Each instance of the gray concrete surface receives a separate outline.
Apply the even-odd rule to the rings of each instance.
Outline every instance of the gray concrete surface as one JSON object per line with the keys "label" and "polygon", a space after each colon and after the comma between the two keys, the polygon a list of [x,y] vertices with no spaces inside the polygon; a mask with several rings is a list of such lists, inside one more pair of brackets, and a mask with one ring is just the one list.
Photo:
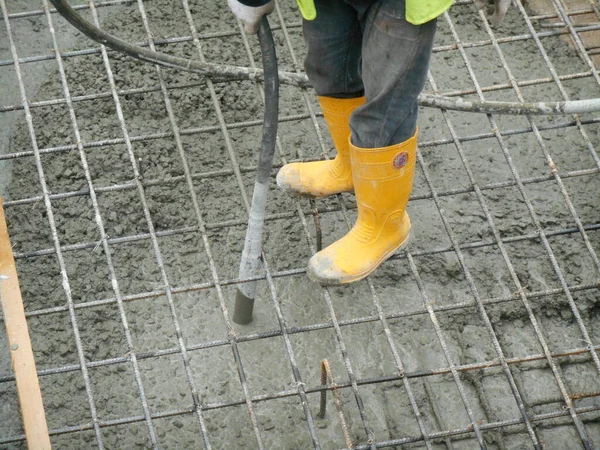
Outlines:
{"label": "gray concrete surface", "polygon": [[[209,226],[208,236],[219,278],[235,279],[245,228],[245,213],[223,135],[217,131],[182,136],[183,145],[193,174],[224,169],[226,174],[195,179],[195,192],[208,225],[241,219],[240,225]],[[72,326],[67,311],[50,312],[67,304],[55,255],[17,260],[27,312],[46,311],[28,319],[38,368],[49,369],[78,363]],[[420,168],[409,210],[415,227],[410,251],[429,297],[437,308],[474,299],[454,252],[418,255],[451,244]],[[599,274],[579,233],[569,233],[548,238],[566,282],[571,286],[597,285],[595,289],[573,290],[573,298],[594,345],[600,344]],[[377,441],[420,435],[403,383],[397,380],[359,387],[371,431]],[[295,387],[281,336],[239,343],[250,396],[271,394]],[[389,319],[390,331],[406,372],[435,370],[449,366],[427,313]],[[468,307],[436,313],[454,365],[479,363],[496,359],[488,330],[476,308]],[[202,405],[244,399],[229,345],[190,351],[190,366]],[[154,414],[192,406],[192,399],[180,354],[139,360],[140,371],[150,409]],[[88,369],[99,418],[105,421],[143,414],[130,362]],[[268,449],[306,449],[312,445],[298,396],[253,404],[264,445]],[[470,422],[450,374],[409,380],[426,427],[431,432],[468,426]],[[136,354],[179,346],[165,295],[128,301],[124,305]],[[115,302],[75,310],[87,362],[126,356],[129,352]],[[215,288],[174,294],[173,300],[186,346],[228,337]],[[521,417],[503,372],[495,367],[460,375],[473,415],[483,423]],[[356,378],[363,379],[397,375],[397,368],[379,321],[341,327]],[[50,429],[86,425],[92,420],[80,371],[40,377]],[[321,289],[301,274],[275,279],[276,296],[289,328],[329,322],[331,316]],[[124,296],[162,289],[163,282],[149,239],[110,246],[118,281]],[[179,287],[212,281],[210,267],[197,232],[158,238],[169,283]],[[485,308],[507,358],[521,358],[543,352],[522,302],[509,300]],[[332,328],[290,335],[302,381],[308,387],[319,386],[321,358],[328,358],[338,383],[349,379]],[[114,297],[102,248],[63,252],[75,304]],[[564,293],[529,299],[551,352],[566,352],[586,346]],[[378,300],[386,313],[422,309],[423,300],[405,256],[386,262],[372,277]],[[267,222],[265,251],[271,271],[303,268],[311,253],[300,221],[297,215]],[[511,370],[531,416],[561,410],[564,404],[547,362],[512,364]],[[185,182],[179,181],[145,187],[154,227],[161,231],[196,225]],[[507,297],[517,291],[496,245],[464,250],[465,259],[481,298]],[[539,238],[505,244],[526,293],[561,287]],[[100,210],[110,238],[130,236],[149,231],[135,189],[98,193]],[[6,208],[14,249],[19,254],[53,247],[43,201]],[[100,239],[88,195],[52,200],[61,245],[96,242]],[[439,197],[456,238],[461,244],[493,240],[493,235],[473,192]],[[209,439],[214,448],[257,448],[246,406],[205,411]],[[482,192],[503,239],[536,232],[520,193],[512,186]],[[126,124],[132,136],[172,131],[161,93],[121,95]],[[580,132],[574,126],[541,132],[560,174],[598,167]],[[479,186],[513,179],[496,138],[463,141],[464,154]],[[546,233],[576,226],[555,181],[526,184],[525,191]],[[200,86],[169,90],[178,125],[182,130],[219,124],[207,87]],[[84,143],[123,137],[111,97],[74,104]],[[426,168],[437,192],[468,187],[468,178],[453,144],[421,147]],[[172,138],[135,141],[133,147],[146,181],[181,175],[183,170]],[[261,102],[255,86],[249,81],[215,85],[216,94],[227,124],[261,118]],[[86,149],[96,188],[133,181],[133,173],[123,144]],[[42,194],[32,156],[0,161],[0,192],[11,202]],[[87,187],[77,151],[58,151],[41,156],[51,193],[76,191]],[[32,109],[36,137],[42,150],[75,142],[66,106],[58,105]],[[99,54],[64,59],[71,95],[109,92],[107,77]],[[153,420],[160,448],[203,448],[196,415],[185,414]],[[584,226],[600,224],[599,172],[564,179],[565,187]],[[310,119],[282,123],[279,134],[283,153],[276,160],[320,156],[322,150]],[[504,140],[522,178],[547,176],[551,171],[531,132],[506,136]],[[588,353],[556,361],[569,394],[600,392],[600,375]],[[549,77],[549,71],[532,41],[501,44],[511,70],[518,81]],[[367,283],[330,289],[338,321],[377,314]],[[51,43],[45,16],[12,19],[20,57],[50,53]],[[190,35],[180,3],[161,0],[145,2],[155,38]],[[30,101],[63,97],[55,60],[22,65]],[[441,92],[473,88],[458,51],[435,53],[430,71]],[[583,449],[574,424],[567,416],[536,422],[534,431],[547,449]],[[103,27],[132,42],[145,39],[136,4],[99,9]],[[110,58],[119,90],[158,85],[155,69],[112,53]],[[20,112],[1,113],[0,155],[32,150],[26,124]],[[224,3],[195,1],[191,6],[200,33],[231,31],[236,26]],[[201,45],[208,61],[249,65],[243,42],[238,35],[204,40]],[[505,83],[508,79],[491,46],[466,49],[481,86]],[[101,428],[106,448],[147,448],[149,444],[145,422]],[[253,324],[235,328],[238,337],[280,329],[266,284],[262,281]],[[559,75],[589,70],[563,38],[549,36],[542,41]],[[22,434],[13,382],[0,382],[0,439]],[[340,202],[353,214],[352,195],[317,202],[335,211],[321,214],[325,245],[340,237],[347,227]],[[239,166],[254,166],[261,127],[228,130]],[[472,5],[458,5],[450,13],[463,43],[488,39]],[[515,426],[483,433],[489,449],[533,448],[523,427]],[[331,400],[326,420],[314,419],[322,449],[344,448],[344,440]],[[426,109],[420,116],[421,143],[429,143],[452,136],[440,111]],[[484,115],[448,113],[460,137],[491,132],[491,124]],[[366,434],[351,389],[339,390],[354,443],[366,444]],[[93,430],[53,435],[54,448],[96,448]],[[96,47],[55,16],[62,51]],[[563,81],[572,99],[600,97],[600,86],[590,77]],[[297,88],[283,87],[281,116],[307,113],[306,103]],[[12,66],[1,66],[1,105],[19,103]],[[524,22],[513,6],[496,37],[526,33]],[[559,91],[552,83],[522,88],[527,100],[558,99]],[[593,446],[600,447],[600,416],[597,411],[580,415]],[[275,213],[295,212],[296,204],[273,187],[268,211]],[[473,434],[434,442],[433,448],[473,449],[478,446]],[[275,31],[281,67],[293,71],[293,60],[280,29]],[[171,87],[198,81],[197,76],[174,71],[162,72]],[[501,132],[530,126],[523,117],[496,117]],[[300,29],[292,26],[289,33],[299,62],[304,52]],[[447,23],[440,20],[437,46],[455,43]],[[10,13],[39,8],[37,2],[7,1]],[[584,126],[594,152],[599,150],[598,123]],[[291,0],[280,5],[287,24],[299,20]],[[180,55],[195,56],[191,42],[163,48]],[[4,22],[0,27],[0,60],[9,59]],[[8,355],[0,352],[0,378],[11,376]],[[598,395],[574,401],[575,407],[599,407]],[[486,92],[489,99],[517,100],[510,91]],[[596,254],[600,252],[600,230],[586,233]],[[541,117],[534,122],[544,127],[570,119]],[[314,418],[319,408],[318,394],[307,396]],[[233,308],[233,286],[223,288],[228,307]],[[242,171],[249,196],[254,173]],[[0,448],[26,448],[17,441]],[[395,448],[426,448],[420,443]],[[256,59],[258,44],[249,39]],[[309,220],[308,231],[314,240],[314,227]],[[307,93],[310,103],[317,106],[313,93]]]}

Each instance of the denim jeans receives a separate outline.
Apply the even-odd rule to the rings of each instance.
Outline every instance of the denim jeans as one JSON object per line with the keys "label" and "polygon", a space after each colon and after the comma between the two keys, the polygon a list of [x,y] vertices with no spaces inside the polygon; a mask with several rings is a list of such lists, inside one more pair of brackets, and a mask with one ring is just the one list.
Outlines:
{"label": "denim jeans", "polygon": [[355,110],[350,120],[353,145],[364,148],[377,148],[396,144],[411,138],[416,129],[418,110],[417,98],[425,84],[436,27],[436,19],[417,27],[405,21],[405,0],[315,0],[317,18],[313,21],[303,21],[303,30],[308,49],[305,65],[306,72],[318,95],[345,98],[366,96],[366,103]]}

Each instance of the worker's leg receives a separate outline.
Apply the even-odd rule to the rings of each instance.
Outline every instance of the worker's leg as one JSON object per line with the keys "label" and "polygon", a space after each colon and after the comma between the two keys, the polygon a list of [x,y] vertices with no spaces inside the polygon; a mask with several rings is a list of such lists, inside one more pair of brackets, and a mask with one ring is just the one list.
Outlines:
{"label": "worker's leg", "polygon": [[362,42],[362,33],[359,12],[343,0],[316,0],[317,18],[313,21],[304,21],[303,28],[308,49],[305,65],[306,71],[319,97],[320,104],[337,153],[333,160],[304,163],[295,163],[284,166],[278,173],[277,182],[280,187],[290,194],[314,197],[322,197],[351,190],[353,186],[348,150],[348,138],[350,134],[349,119],[354,109],[364,103],[360,61]]}
{"label": "worker's leg", "polygon": [[307,47],[307,55],[304,63],[306,72],[318,96],[341,98],[354,98],[363,96],[364,90],[361,75],[362,30],[359,12],[344,0],[315,0],[317,15],[316,19],[312,21],[303,20],[303,29],[304,37]]}
{"label": "worker's leg", "polygon": [[358,212],[357,222],[348,234],[311,258],[308,273],[313,280],[326,284],[342,284],[359,280],[367,276],[398,249],[407,243],[411,225],[406,209],[412,186],[416,159],[417,141],[416,123],[418,111],[417,98],[424,85],[436,26],[435,20],[417,27],[404,20],[404,0],[379,0],[367,10],[364,20],[362,72],[367,102],[353,112],[350,123],[352,134],[350,146],[350,155]]}
{"label": "worker's leg", "polygon": [[364,30],[362,60],[362,75],[365,87],[366,103],[355,111],[351,119],[352,141],[354,145],[364,148],[377,148],[399,143],[408,139],[415,133],[418,113],[417,99],[425,84],[436,27],[435,20],[419,26],[411,24],[404,19],[405,0],[378,0],[367,12],[363,20]]}

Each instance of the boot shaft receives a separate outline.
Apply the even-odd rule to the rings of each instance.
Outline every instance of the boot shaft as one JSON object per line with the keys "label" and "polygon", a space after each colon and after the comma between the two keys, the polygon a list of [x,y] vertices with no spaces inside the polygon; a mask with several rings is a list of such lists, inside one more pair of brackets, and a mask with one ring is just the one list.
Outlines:
{"label": "boot shaft", "polygon": [[346,98],[342,99],[338,98],[320,96],[318,97],[324,117],[326,123],[335,147],[339,154],[344,156],[348,154],[348,141],[350,134],[350,117],[352,113],[357,107],[362,106],[365,102],[365,97],[351,98]]}
{"label": "boot shaft", "polygon": [[362,235],[361,240],[373,239],[382,233],[393,232],[401,227],[412,188],[416,163],[417,141],[418,130],[410,139],[401,143],[387,147],[372,149],[359,148],[349,143],[352,170],[358,213],[358,221]]}

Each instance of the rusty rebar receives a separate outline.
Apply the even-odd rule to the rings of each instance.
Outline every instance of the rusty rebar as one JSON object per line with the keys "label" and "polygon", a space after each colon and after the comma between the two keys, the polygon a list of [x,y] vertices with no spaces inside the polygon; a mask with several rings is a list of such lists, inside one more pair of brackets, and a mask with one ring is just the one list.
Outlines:
{"label": "rusty rebar", "polygon": [[315,226],[315,231],[316,247],[317,251],[321,251],[323,247],[322,246],[322,231],[319,211],[317,205],[316,201],[314,199],[310,199],[310,204],[313,217]]}
{"label": "rusty rebar", "polygon": [[[330,387],[337,412],[347,448],[350,449],[354,447],[350,434],[342,407],[342,403],[339,394],[338,387],[334,381],[329,363],[327,359],[323,359],[321,362],[321,386],[327,386],[329,380]],[[320,410],[317,416],[319,418],[324,419],[326,415],[327,395],[327,390],[322,390],[320,400]]]}

